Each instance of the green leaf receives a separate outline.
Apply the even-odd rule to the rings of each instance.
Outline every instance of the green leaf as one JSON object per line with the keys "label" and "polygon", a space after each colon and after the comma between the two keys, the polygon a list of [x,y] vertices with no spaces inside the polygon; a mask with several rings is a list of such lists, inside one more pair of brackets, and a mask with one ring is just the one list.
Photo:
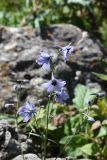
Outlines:
{"label": "green leaf", "polygon": [[102,80],[107,81],[107,75],[99,73],[92,72],[92,74],[96,76]]}
{"label": "green leaf", "polygon": [[84,6],[90,5],[91,4],[91,0],[68,0],[68,3],[75,3],[80,4]]}
{"label": "green leaf", "polygon": [[58,5],[62,5],[64,2],[61,0],[55,0],[56,4]]}
{"label": "green leaf", "polygon": [[67,14],[71,11],[70,10],[68,6],[64,6],[63,9],[63,13]]}
{"label": "green leaf", "polygon": [[[73,131],[74,130],[76,129],[74,128],[78,128],[79,131],[80,127],[80,114],[76,114],[75,116],[72,116],[67,119],[64,125],[64,133],[67,135],[71,134]],[[77,133],[77,130],[76,131]]]}
{"label": "green leaf", "polygon": [[93,143],[88,143],[90,144],[87,144],[80,148],[81,151],[87,155],[92,155],[92,149]]}
{"label": "green leaf", "polygon": [[69,135],[71,136],[67,136],[61,139],[60,143],[63,144],[73,145],[73,147],[81,146],[82,145],[86,143],[87,141],[87,136],[77,135]]}
{"label": "green leaf", "polygon": [[105,127],[101,127],[99,132],[97,136],[98,137],[100,137],[107,136],[107,128]]}
{"label": "green leaf", "polygon": [[100,148],[98,143],[94,142],[92,143],[90,143],[86,144],[79,149],[82,151],[83,155],[91,156],[95,155],[100,152]]}
{"label": "green leaf", "polygon": [[82,110],[86,107],[87,107],[88,104],[86,104],[90,101],[91,102],[95,99],[96,95],[92,95],[98,92],[100,90],[95,88],[90,89],[83,85],[79,84],[78,84],[75,89],[74,93],[75,97],[74,96],[73,102],[75,106],[77,109],[77,110],[81,111]]}
{"label": "green leaf", "polygon": [[85,86],[83,85],[78,84],[75,89],[74,91],[75,97],[73,100],[73,104],[74,103],[76,108],[79,110],[82,108],[83,108],[84,104],[84,98],[87,90]]}
{"label": "green leaf", "polygon": [[107,117],[107,97],[102,98],[104,99],[98,99],[97,104],[99,109],[100,115],[102,115],[106,117]]}
{"label": "green leaf", "polygon": [[64,153],[71,158],[77,158],[79,156],[83,155],[83,154],[80,148],[88,142],[88,137],[84,135],[85,136],[81,135],[70,135],[72,136],[67,136],[61,139],[60,142],[61,146],[62,146],[61,150],[63,150],[63,154]]}

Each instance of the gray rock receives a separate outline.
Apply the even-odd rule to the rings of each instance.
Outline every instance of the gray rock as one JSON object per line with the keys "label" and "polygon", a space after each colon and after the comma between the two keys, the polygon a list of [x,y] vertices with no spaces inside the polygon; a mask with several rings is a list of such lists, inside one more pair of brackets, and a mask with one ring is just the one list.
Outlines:
{"label": "gray rock", "polygon": [[[15,141],[15,129],[7,122],[9,121],[4,120],[0,120],[0,133],[2,130],[2,133],[0,137],[0,159],[4,160],[8,157],[11,157],[13,155],[18,155],[16,154],[20,153],[20,149],[19,151],[18,146],[16,139]],[[17,140],[17,135],[16,138]],[[14,138],[13,136],[14,134]]]}
{"label": "gray rock", "polygon": [[[41,160],[37,155],[29,153],[30,154],[25,154],[24,156],[25,160]],[[22,155],[20,155],[16,157],[11,160],[23,160],[23,159]],[[57,160],[67,160],[67,158],[57,158]],[[48,158],[45,160],[56,160],[56,158]]]}
{"label": "gray rock", "polygon": [[67,158],[56,158],[58,159],[54,158],[47,158],[47,160],[70,160]]}
{"label": "gray rock", "polygon": [[20,149],[20,145],[18,140],[18,136],[19,134],[19,138],[21,142],[21,146],[24,153],[26,153],[30,151],[34,152],[33,151],[33,147],[32,147],[33,145],[31,140],[26,138],[28,137],[27,136],[19,133],[18,135],[16,131],[15,132],[15,127],[13,127],[9,124],[7,120],[0,120],[0,158],[1,160],[10,159],[20,154],[21,153]]}
{"label": "gray rock", "polygon": [[[30,153],[29,154],[25,154],[24,157],[25,160],[41,160],[37,155]],[[16,157],[11,160],[23,160],[23,159],[22,155],[20,155]]]}

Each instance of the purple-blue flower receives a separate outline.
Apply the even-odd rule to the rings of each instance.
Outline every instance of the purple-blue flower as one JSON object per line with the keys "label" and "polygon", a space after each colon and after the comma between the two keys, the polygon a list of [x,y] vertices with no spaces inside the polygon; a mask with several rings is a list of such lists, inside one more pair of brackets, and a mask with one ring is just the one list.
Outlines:
{"label": "purple-blue flower", "polygon": [[32,103],[28,102],[26,102],[24,106],[20,107],[18,111],[17,110],[17,114],[23,118],[23,122],[25,122],[29,121],[30,118],[34,115],[36,111],[35,107]]}
{"label": "purple-blue flower", "polygon": [[61,81],[55,78],[52,72],[52,77],[50,81],[49,82],[42,85],[43,87],[47,89],[47,93],[48,91],[49,93],[55,91],[61,91],[61,90],[64,86],[66,83],[65,81]]}
{"label": "purple-blue flower", "polygon": [[64,57],[64,62],[66,62],[69,58],[71,54],[74,50],[74,48],[71,44],[70,42],[67,46],[61,48],[60,50]]}
{"label": "purple-blue flower", "polygon": [[61,91],[56,91],[54,97],[55,97],[55,101],[60,103],[63,104],[64,104],[64,103],[69,97],[68,93],[65,92],[63,88],[62,87]]}
{"label": "purple-blue flower", "polygon": [[88,115],[89,114],[83,113],[85,117],[86,117],[88,121],[92,122],[96,122],[94,121],[96,120]]}
{"label": "purple-blue flower", "polygon": [[51,57],[48,53],[41,51],[41,53],[40,51],[41,55],[39,55],[37,60],[35,61],[40,65],[41,65],[44,70],[49,70],[52,62],[52,55]]}

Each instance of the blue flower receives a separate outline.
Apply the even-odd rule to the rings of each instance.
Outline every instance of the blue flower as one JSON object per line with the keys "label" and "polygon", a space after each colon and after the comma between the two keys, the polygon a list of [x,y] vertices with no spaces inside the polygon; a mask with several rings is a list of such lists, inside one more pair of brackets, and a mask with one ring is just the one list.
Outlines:
{"label": "blue flower", "polygon": [[64,62],[66,62],[69,58],[71,54],[74,50],[74,48],[71,44],[70,42],[67,46],[61,48],[60,51],[63,55],[64,57]]}
{"label": "blue flower", "polygon": [[61,91],[56,91],[54,97],[55,97],[55,101],[60,103],[63,104],[64,104],[64,103],[69,97],[68,93],[65,92],[63,88],[62,87]]}
{"label": "blue flower", "polygon": [[87,119],[87,120],[91,122],[95,122],[95,119],[89,116],[85,113],[83,113],[84,115]]}
{"label": "blue flower", "polygon": [[50,81],[49,82],[42,85],[44,88],[47,88],[47,92],[50,92],[48,93],[55,91],[61,91],[61,90],[66,83],[65,81],[61,81],[55,78],[52,72],[52,77]]}
{"label": "blue flower", "polygon": [[41,65],[44,70],[49,70],[52,62],[52,56],[49,55],[49,54],[42,51],[41,52],[40,51],[41,55],[39,55],[38,59],[35,61],[40,65]]}
{"label": "blue flower", "polygon": [[36,110],[33,104],[29,102],[26,102],[24,106],[20,107],[18,111],[17,110],[17,114],[23,118],[23,122],[25,122],[29,121],[29,119],[33,116],[36,111]]}

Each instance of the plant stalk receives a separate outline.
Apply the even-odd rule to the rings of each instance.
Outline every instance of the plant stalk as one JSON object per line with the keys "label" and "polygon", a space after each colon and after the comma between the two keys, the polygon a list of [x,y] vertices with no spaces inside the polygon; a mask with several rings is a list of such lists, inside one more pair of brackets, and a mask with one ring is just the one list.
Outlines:
{"label": "plant stalk", "polygon": [[[17,129],[18,139],[19,145],[21,152],[21,154],[23,158],[23,160],[25,160],[23,150],[21,144],[21,142],[19,136],[19,130],[18,126],[17,113],[15,117],[16,117],[16,123]],[[16,90],[17,102],[17,110],[19,107],[19,95],[17,89]],[[20,87],[21,89],[21,84]]]}
{"label": "plant stalk", "polygon": [[46,160],[47,149],[47,145],[48,133],[48,127],[49,115],[49,111],[50,101],[50,97],[52,96],[49,96],[48,107],[47,105],[46,116],[46,129],[44,143],[44,160]]}

